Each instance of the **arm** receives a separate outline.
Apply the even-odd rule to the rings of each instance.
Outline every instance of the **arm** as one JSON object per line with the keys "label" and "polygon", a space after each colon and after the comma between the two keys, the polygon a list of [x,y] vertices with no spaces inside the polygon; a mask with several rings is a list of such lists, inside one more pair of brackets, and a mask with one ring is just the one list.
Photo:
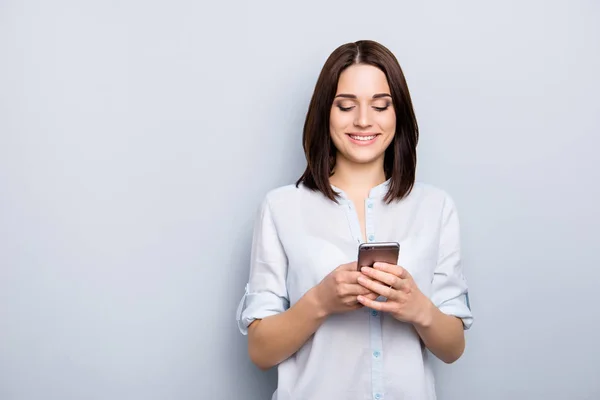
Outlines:
{"label": "arm", "polygon": [[452,363],[460,358],[464,351],[465,347],[464,329],[462,321],[456,317],[442,313],[433,303],[429,303],[429,312],[425,314],[426,316],[420,324],[415,323],[414,327],[428,349],[437,357],[445,363]]}
{"label": "arm", "polygon": [[468,304],[468,287],[462,271],[460,244],[460,229],[458,215],[454,203],[450,197],[446,197],[440,223],[440,234],[438,263],[434,273],[431,300],[427,302],[427,306],[420,323],[414,325],[422,340],[432,353],[446,363],[451,363],[459,359],[465,348],[465,338],[464,331],[470,328],[473,320],[472,314]]}
{"label": "arm", "polygon": [[319,305],[315,294],[316,290],[314,288],[309,291],[285,312],[268,317],[261,320],[256,320],[248,327],[248,349],[251,360],[260,368],[264,370],[273,367],[289,357],[299,350],[302,346],[314,333],[326,318],[326,314]]}
{"label": "arm", "polygon": [[246,291],[240,302],[237,313],[238,326],[242,334],[248,335],[248,351],[251,359],[260,369],[268,369],[293,354],[308,338],[317,329],[320,319],[310,313],[315,311],[311,307],[314,300],[309,292],[290,308],[287,287],[287,276],[288,260],[279,236],[272,211],[267,196],[262,204],[254,226],[251,255],[250,272]]}

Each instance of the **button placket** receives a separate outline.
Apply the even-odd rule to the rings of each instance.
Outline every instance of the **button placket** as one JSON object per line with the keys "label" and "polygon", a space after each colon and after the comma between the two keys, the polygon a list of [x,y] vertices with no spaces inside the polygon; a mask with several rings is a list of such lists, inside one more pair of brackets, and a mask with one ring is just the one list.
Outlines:
{"label": "button placket", "polygon": [[366,208],[365,223],[367,232],[367,242],[374,242],[376,238],[374,231],[373,217],[374,205],[373,200],[369,198],[365,202]]}
{"label": "button placket", "polygon": [[[384,377],[383,366],[382,341],[382,325],[381,314],[375,310],[371,310],[369,318],[370,332],[370,340],[372,355],[371,371],[372,385],[372,395],[374,399],[379,400],[383,399],[384,387],[383,375]],[[365,223],[367,239],[368,242],[374,242],[376,238],[374,226],[374,216],[375,204],[373,198],[368,198],[365,202]]]}
{"label": "button placket", "polygon": [[358,243],[362,243],[362,236],[361,232],[359,219],[355,208],[350,200],[345,200],[343,204],[343,208],[347,217],[351,234]]}

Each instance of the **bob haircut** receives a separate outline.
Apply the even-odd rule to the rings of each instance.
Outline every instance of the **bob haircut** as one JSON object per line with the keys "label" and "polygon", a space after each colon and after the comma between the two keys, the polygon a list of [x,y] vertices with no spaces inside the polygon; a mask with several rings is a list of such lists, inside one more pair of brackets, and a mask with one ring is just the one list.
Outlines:
{"label": "bob haircut", "polygon": [[336,193],[330,185],[329,180],[335,166],[336,149],[330,137],[330,114],[337,88],[339,78],[342,72],[351,65],[364,64],[375,66],[385,74],[391,91],[392,102],[396,116],[396,129],[395,136],[385,152],[384,159],[384,174],[390,182],[384,201],[389,204],[393,201],[402,199],[410,193],[414,185],[416,170],[416,149],[419,135],[417,121],[415,116],[409,91],[403,72],[396,58],[390,50],[375,41],[363,40],[352,43],[347,43],[335,49],[326,61],[320,73],[310,102],[303,129],[303,147],[307,163],[306,169],[295,185],[303,183],[307,188],[320,192],[336,203]]}

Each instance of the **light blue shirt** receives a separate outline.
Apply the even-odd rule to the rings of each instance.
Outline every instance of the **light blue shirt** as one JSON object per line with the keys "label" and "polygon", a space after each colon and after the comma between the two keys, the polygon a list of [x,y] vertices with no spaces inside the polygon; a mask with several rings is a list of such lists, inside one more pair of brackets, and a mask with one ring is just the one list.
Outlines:
{"label": "light blue shirt", "polygon": [[[413,326],[371,309],[363,308],[358,310],[330,316],[295,354],[278,365],[278,385],[272,400],[359,400],[405,399],[425,400],[436,398],[431,360]],[[292,185],[271,190],[264,199],[255,225],[251,255],[249,279],[237,312],[238,325],[242,334],[247,334],[247,327],[253,321],[283,312],[339,265],[357,260],[358,246],[362,240],[358,217],[352,203],[340,189],[334,188],[340,195],[339,205],[327,199],[320,193]],[[473,319],[468,302],[468,289],[461,262],[459,224],[456,208],[451,198],[443,191],[429,185],[417,183],[410,195],[401,201],[386,205],[383,200],[389,181],[372,189],[364,204],[367,241],[395,241],[401,243],[398,264],[410,273],[421,290],[443,313],[460,317],[466,330],[471,326]]]}

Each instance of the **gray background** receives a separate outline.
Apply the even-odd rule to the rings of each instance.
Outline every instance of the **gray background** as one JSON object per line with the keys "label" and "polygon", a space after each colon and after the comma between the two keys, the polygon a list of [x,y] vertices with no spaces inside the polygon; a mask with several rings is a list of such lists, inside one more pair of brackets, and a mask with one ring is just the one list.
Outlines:
{"label": "gray background", "polygon": [[476,320],[463,358],[453,365],[438,365],[439,399],[600,399],[598,284],[600,277],[598,245],[600,170],[597,157],[600,128],[600,6],[597,1],[393,2],[312,1],[290,2],[106,1],[89,2],[0,0],[0,399],[268,399],[277,374],[260,372],[247,360],[245,339],[237,332],[234,315],[247,275],[251,228],[256,209],[267,189],[292,182],[304,168],[300,140],[303,118],[319,70],[329,53],[341,43],[367,38],[380,41],[396,53],[407,75],[421,129],[418,178],[448,190],[458,204],[463,230],[464,259]]}

